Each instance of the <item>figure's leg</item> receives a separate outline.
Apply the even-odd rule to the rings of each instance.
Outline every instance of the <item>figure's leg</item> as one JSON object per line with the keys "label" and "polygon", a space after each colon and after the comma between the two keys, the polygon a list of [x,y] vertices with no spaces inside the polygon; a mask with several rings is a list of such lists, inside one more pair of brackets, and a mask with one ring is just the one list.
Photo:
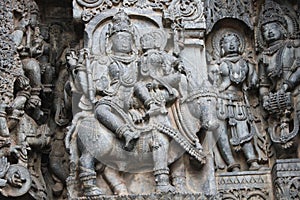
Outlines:
{"label": "figure's leg", "polygon": [[98,121],[109,129],[120,138],[124,137],[125,141],[125,148],[130,151],[134,146],[133,142],[137,139],[138,139],[140,135],[132,130],[130,128],[120,117],[113,113],[111,107],[107,105],[101,104],[96,107],[95,111],[95,115]]}
{"label": "figure's leg", "polygon": [[68,196],[71,198],[74,198],[78,196],[79,188],[78,177],[77,173],[78,169],[79,159],[77,141],[77,136],[78,135],[74,134],[71,139],[69,145],[69,155],[70,153],[69,160],[69,175],[67,179],[66,178],[66,183],[68,192]]}
{"label": "figure's leg", "polygon": [[228,135],[228,130],[227,123],[225,122],[220,122],[219,125],[219,127],[213,131],[215,139],[217,142],[218,147],[222,157],[228,166],[227,170],[230,171],[239,171],[240,167],[240,166],[235,160],[233,156],[232,151],[229,140]]}
{"label": "figure's leg", "polygon": [[80,162],[80,172],[79,177],[82,183],[84,195],[88,196],[102,195],[102,191],[96,186],[96,179],[95,164],[95,160],[93,156],[88,152],[84,151],[81,156],[79,160]]}
{"label": "figure's leg", "polygon": [[257,170],[261,168],[262,167],[258,164],[258,160],[256,154],[255,156],[255,152],[252,144],[250,140],[249,142],[244,143],[242,147],[244,153],[247,160],[247,162],[250,166],[249,165],[249,170]]}
{"label": "figure's leg", "polygon": [[29,59],[26,59],[22,60],[23,66],[25,72],[26,78],[27,76],[30,80],[30,85],[34,88],[41,88],[41,72],[39,62],[37,60],[28,58]]}
{"label": "figure's leg", "polygon": [[153,150],[154,172],[155,179],[156,185],[156,191],[159,192],[174,192],[175,188],[170,184],[169,172],[168,163],[168,157],[169,141],[167,136],[159,132],[154,130],[153,133],[153,145],[152,143]]}
{"label": "figure's leg", "polygon": [[40,94],[42,86],[41,81],[41,71],[39,63],[36,59],[31,58],[27,58],[22,60],[23,66],[25,73],[26,77],[29,79],[31,88],[31,95],[27,105],[30,110],[30,116],[37,120],[41,119],[44,114],[42,110],[41,109],[41,103]]}
{"label": "figure's leg", "polygon": [[[258,164],[258,160],[256,155],[255,152],[253,144],[252,144],[250,140],[249,142],[244,142],[246,143],[242,144],[242,148],[248,164],[250,165],[249,168],[249,170],[256,170],[260,169],[261,166]],[[238,132],[240,137],[241,137],[245,136],[249,134],[249,129],[246,121],[239,121],[237,124],[237,132]]]}
{"label": "figure's leg", "polygon": [[120,175],[118,171],[115,170],[108,167],[106,167],[103,174],[105,179],[108,183],[112,189],[113,193],[116,195],[128,195],[128,191],[124,181]]}

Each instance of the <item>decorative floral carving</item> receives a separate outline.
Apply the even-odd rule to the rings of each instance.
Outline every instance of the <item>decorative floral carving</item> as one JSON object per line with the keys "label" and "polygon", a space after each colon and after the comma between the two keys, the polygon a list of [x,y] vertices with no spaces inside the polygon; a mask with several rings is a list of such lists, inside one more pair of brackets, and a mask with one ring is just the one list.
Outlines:
{"label": "decorative floral carving", "polygon": [[207,33],[209,33],[217,22],[222,19],[229,18],[238,19],[245,22],[249,27],[250,29],[254,28],[252,19],[254,15],[254,9],[252,1],[248,0],[206,0],[205,5],[206,11],[205,11],[207,27]]}

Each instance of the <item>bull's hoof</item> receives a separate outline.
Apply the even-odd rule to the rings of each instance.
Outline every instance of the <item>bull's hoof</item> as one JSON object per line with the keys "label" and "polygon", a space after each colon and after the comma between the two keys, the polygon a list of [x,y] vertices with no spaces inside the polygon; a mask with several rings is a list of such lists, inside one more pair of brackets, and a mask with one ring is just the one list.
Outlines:
{"label": "bull's hoof", "polygon": [[173,185],[167,184],[169,185],[160,185],[156,186],[156,192],[161,193],[167,193],[172,192],[170,193],[175,193],[176,191],[175,187],[171,186]]}
{"label": "bull's hoof", "polygon": [[176,189],[176,192],[183,193],[188,193],[190,192],[186,185],[186,177],[184,176],[181,176],[177,177],[173,177],[173,181],[172,182]]}
{"label": "bull's hoof", "polygon": [[86,188],[84,192],[85,196],[96,196],[103,195],[103,193],[100,188],[99,188],[95,186],[88,188]]}

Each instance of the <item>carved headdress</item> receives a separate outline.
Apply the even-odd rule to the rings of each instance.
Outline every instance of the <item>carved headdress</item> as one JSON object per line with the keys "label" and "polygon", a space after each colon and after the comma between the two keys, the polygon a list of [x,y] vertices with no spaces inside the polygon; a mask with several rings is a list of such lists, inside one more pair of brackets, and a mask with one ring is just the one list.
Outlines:
{"label": "carved headdress", "polygon": [[217,31],[212,39],[212,47],[214,51],[214,57],[217,59],[219,59],[224,56],[223,47],[224,38],[227,36],[231,35],[235,37],[236,37],[237,40],[239,44],[239,46],[238,50],[240,54],[244,51],[246,47],[246,43],[245,39],[240,32],[235,29],[231,28],[224,28],[224,29]]}
{"label": "carved headdress", "polygon": [[261,11],[260,12],[258,25],[257,34],[256,34],[258,38],[257,39],[257,46],[260,48],[264,49],[268,46],[263,38],[262,31],[262,27],[266,24],[275,22],[276,23],[280,26],[285,38],[287,37],[288,27],[288,23],[285,17],[286,17],[285,13],[284,13],[279,4],[276,3],[272,1],[267,1],[263,6]]}
{"label": "carved headdress", "polygon": [[287,26],[287,22],[285,18],[284,19],[284,14],[282,10],[278,4],[272,1],[268,1],[263,7],[260,16],[260,25],[262,26],[268,23],[275,22],[281,24],[286,30]]}
{"label": "carved headdress", "polygon": [[112,19],[112,23],[110,27],[109,28],[109,36],[111,36],[116,33],[119,32],[127,32],[133,34],[133,29],[129,16],[123,11],[125,10],[120,9]]}

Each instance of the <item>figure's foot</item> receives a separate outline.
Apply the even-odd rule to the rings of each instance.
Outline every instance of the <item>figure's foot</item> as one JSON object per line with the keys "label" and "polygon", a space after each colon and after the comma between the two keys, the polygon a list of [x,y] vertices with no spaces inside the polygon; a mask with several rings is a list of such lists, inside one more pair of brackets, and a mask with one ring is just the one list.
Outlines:
{"label": "figure's foot", "polygon": [[227,171],[232,172],[239,172],[240,170],[240,165],[238,164],[231,164],[231,166],[230,164],[227,170]]}
{"label": "figure's foot", "polygon": [[126,131],[123,135],[123,136],[125,140],[125,144],[124,149],[128,151],[131,151],[134,147],[136,142],[140,135],[139,133],[134,132],[127,130],[129,131]]}
{"label": "figure's foot", "polygon": [[156,192],[161,193],[170,193],[168,192],[174,193],[176,191],[175,187],[170,184],[165,184],[167,185],[157,185],[156,188]]}
{"label": "figure's foot", "polygon": [[64,187],[63,183],[59,182],[56,182],[53,186],[52,188],[52,192],[57,196],[61,195],[64,188]]}
{"label": "figure's foot", "polygon": [[260,169],[262,167],[255,161],[251,163],[249,169],[251,171],[255,171]]}
{"label": "figure's foot", "polygon": [[96,186],[91,186],[93,187],[89,187],[84,189],[84,194],[87,196],[94,196],[103,195],[103,193],[100,188],[99,188]]}
{"label": "figure's foot", "polygon": [[232,172],[239,172],[240,170],[240,168],[238,167],[234,167],[233,169],[232,167]]}

